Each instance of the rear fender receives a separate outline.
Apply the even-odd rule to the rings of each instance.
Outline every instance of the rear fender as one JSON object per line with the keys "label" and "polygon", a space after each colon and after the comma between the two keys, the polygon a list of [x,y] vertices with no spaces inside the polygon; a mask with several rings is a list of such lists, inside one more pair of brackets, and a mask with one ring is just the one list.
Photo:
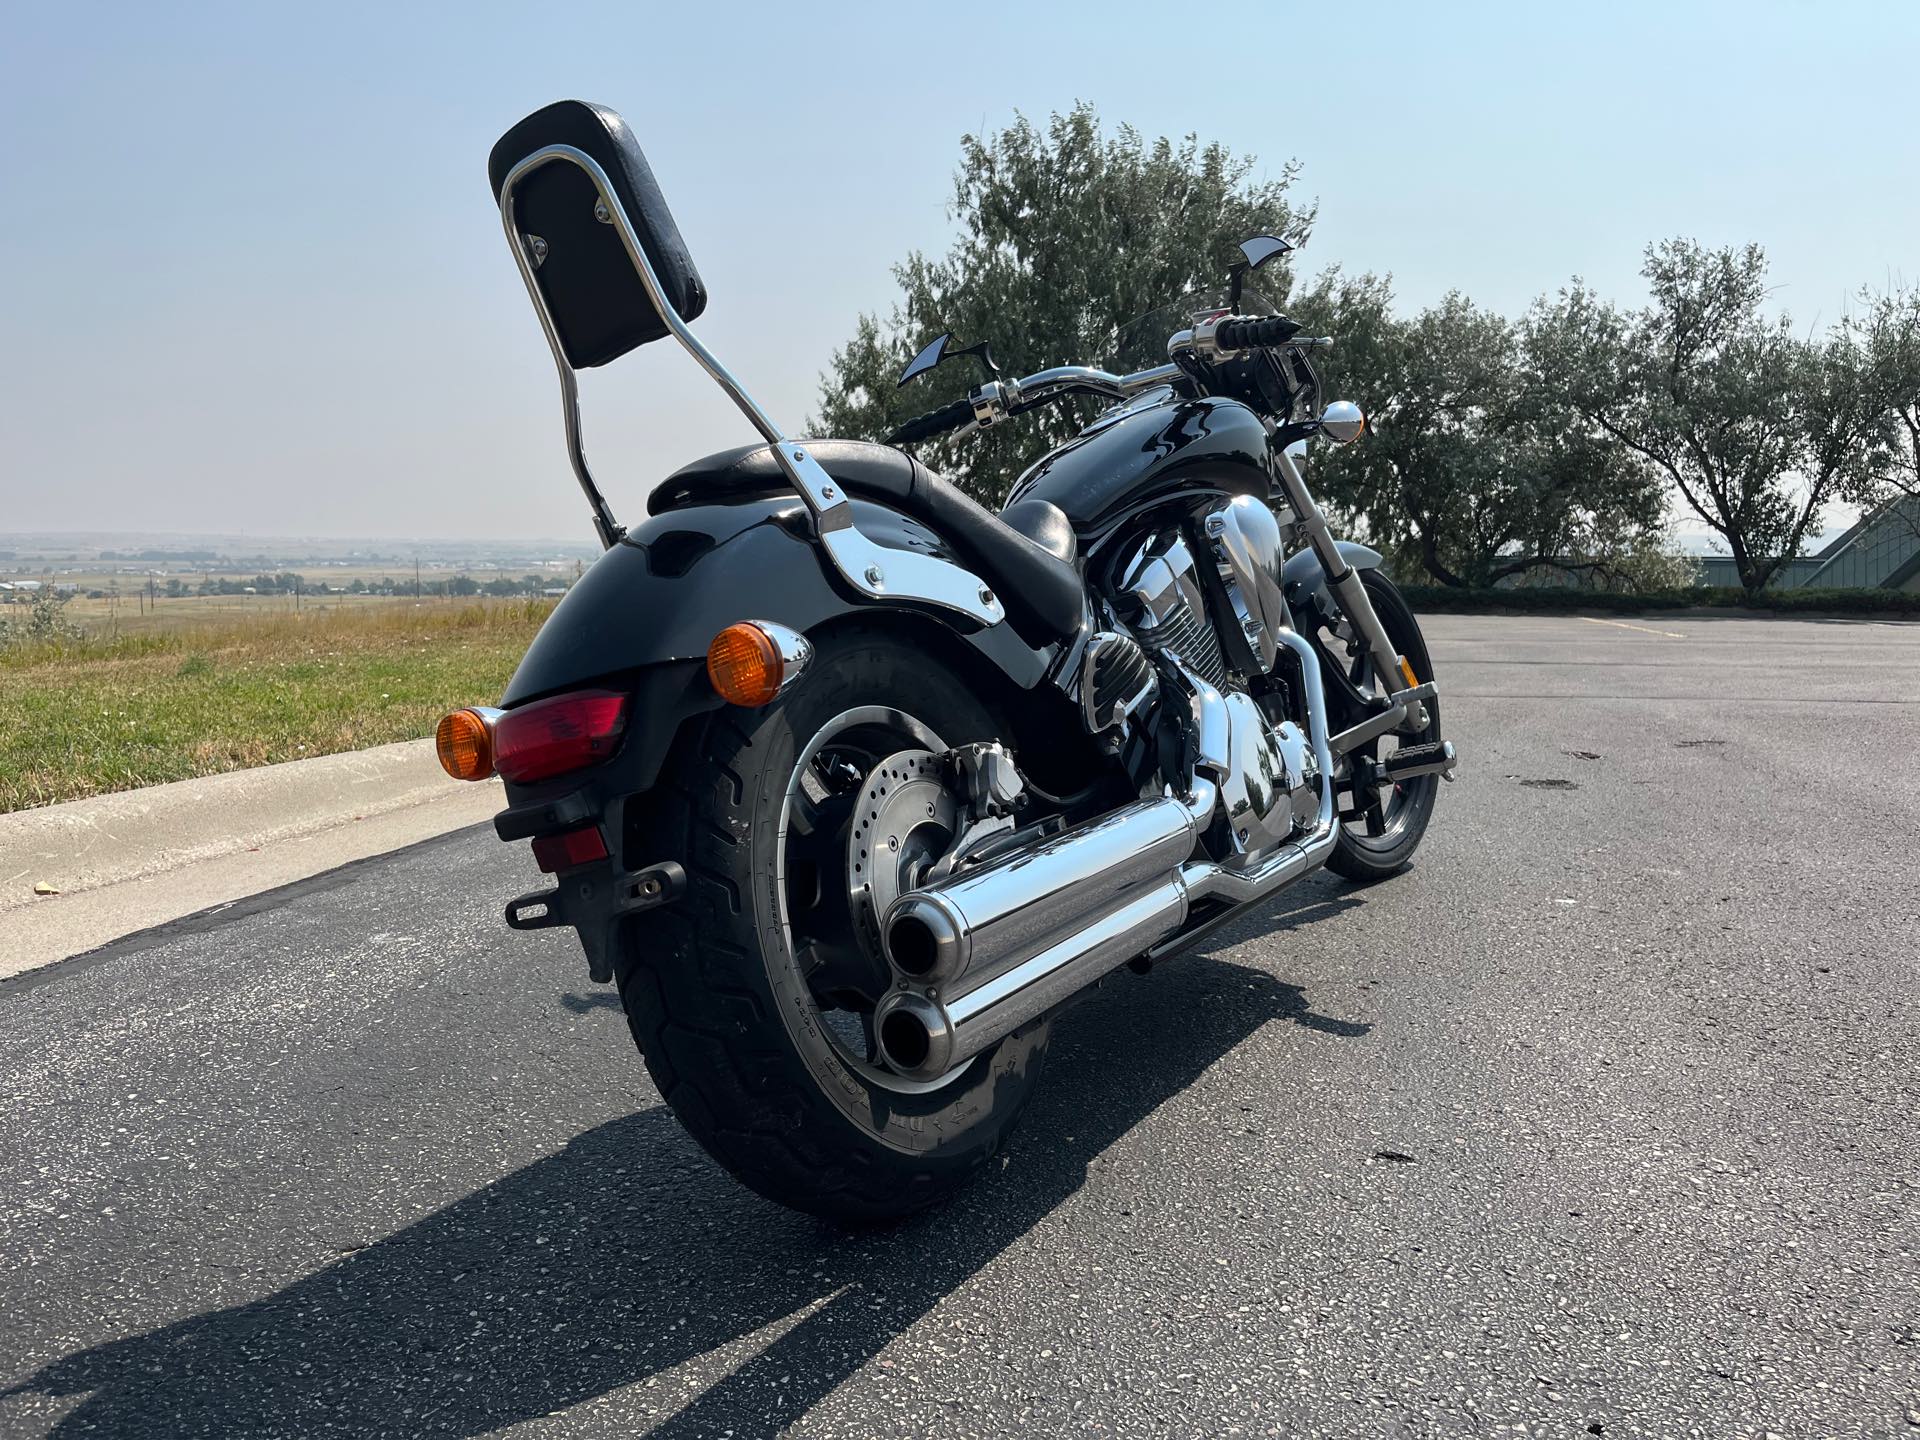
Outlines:
{"label": "rear fender", "polygon": [[[711,640],[725,626],[744,619],[768,619],[805,633],[841,617],[905,610],[841,591],[811,536],[811,518],[797,498],[789,495],[733,503],[690,506],[652,517],[603,554],[562,599],[531,645],[500,702],[507,708],[570,689],[613,682],[634,695],[619,768],[630,791],[651,787],[671,740],[686,718],[722,704],[704,678],[704,659]],[[1056,651],[1026,645],[1007,623],[979,629],[940,613],[925,611],[1018,688],[1031,689],[1043,679]],[[944,540],[930,528],[885,506],[854,500],[855,523],[879,544],[955,560]]]}

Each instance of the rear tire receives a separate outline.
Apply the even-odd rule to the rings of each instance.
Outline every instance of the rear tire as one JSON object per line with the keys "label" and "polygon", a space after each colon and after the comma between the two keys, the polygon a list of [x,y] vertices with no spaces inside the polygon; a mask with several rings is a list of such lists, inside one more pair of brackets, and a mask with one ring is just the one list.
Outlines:
{"label": "rear tire", "polygon": [[[1031,1094],[1047,1042],[1045,1023],[1028,1026],[941,1081],[920,1086],[894,1081],[851,1054],[846,1034],[831,1031],[794,950],[797,880],[786,873],[788,798],[807,745],[849,714],[885,711],[916,722],[946,747],[995,737],[997,726],[967,684],[937,657],[890,632],[863,628],[824,638],[807,673],[778,702],[758,712],[724,708],[680,737],[658,790],[652,791],[634,859],[680,858],[688,874],[685,898],[630,925],[616,959],[616,977],[632,1033],[659,1090],[696,1141],[745,1184],[779,1203],[835,1221],[867,1224],[894,1219],[938,1200],[974,1176],[1002,1144]],[[816,873],[808,882],[815,891],[834,877]]]}
{"label": "rear tire", "polygon": [[[1382,814],[1383,835],[1370,835],[1364,823],[1343,824],[1327,868],[1357,883],[1374,883],[1406,870],[1429,825],[1441,781],[1439,776],[1431,774],[1401,783],[1392,808]],[[1361,574],[1369,597],[1391,644],[1408,660],[1419,682],[1434,679],[1432,664],[1418,623],[1396,586],[1376,569]],[[1438,700],[1425,701],[1431,724],[1418,734],[1397,737],[1405,744],[1419,744],[1440,734]],[[1395,676],[1390,688],[1400,688],[1401,681]],[[1359,715],[1338,723],[1355,724]]]}

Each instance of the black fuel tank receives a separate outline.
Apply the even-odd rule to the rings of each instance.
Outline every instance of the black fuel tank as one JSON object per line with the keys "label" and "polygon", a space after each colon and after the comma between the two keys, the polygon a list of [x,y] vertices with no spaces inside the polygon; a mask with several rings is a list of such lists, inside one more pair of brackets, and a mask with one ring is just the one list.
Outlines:
{"label": "black fuel tank", "polygon": [[1086,545],[1126,517],[1183,488],[1202,488],[1267,495],[1272,484],[1267,464],[1268,434],[1264,423],[1254,411],[1237,401],[1220,398],[1184,400],[1169,395],[1156,402],[1138,403],[1104,416],[1028,470],[1014,485],[1007,503],[1034,498],[1050,501],[1064,512]]}

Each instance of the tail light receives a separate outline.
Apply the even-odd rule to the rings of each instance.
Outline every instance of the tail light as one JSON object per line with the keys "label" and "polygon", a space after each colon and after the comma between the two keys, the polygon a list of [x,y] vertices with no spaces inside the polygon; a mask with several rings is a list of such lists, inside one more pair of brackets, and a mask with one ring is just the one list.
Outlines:
{"label": "tail light", "polygon": [[501,713],[492,728],[492,761],[494,770],[506,780],[525,783],[545,779],[599,762],[616,752],[624,729],[627,696],[615,692],[586,691],[558,696]]}

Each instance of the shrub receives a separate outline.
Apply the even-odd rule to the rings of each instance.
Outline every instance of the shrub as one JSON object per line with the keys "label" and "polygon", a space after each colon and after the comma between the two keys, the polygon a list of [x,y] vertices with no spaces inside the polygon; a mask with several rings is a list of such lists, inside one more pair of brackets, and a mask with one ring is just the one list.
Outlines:
{"label": "shrub", "polygon": [[1770,590],[1749,598],[1739,587],[1709,587],[1659,590],[1629,594],[1570,588],[1470,589],[1428,586],[1405,586],[1403,593],[1414,610],[1435,613],[1533,613],[1566,614],[1595,611],[1626,613],[1695,608],[1718,608],[1790,614],[1899,615],[1920,616],[1920,593],[1873,588]]}

